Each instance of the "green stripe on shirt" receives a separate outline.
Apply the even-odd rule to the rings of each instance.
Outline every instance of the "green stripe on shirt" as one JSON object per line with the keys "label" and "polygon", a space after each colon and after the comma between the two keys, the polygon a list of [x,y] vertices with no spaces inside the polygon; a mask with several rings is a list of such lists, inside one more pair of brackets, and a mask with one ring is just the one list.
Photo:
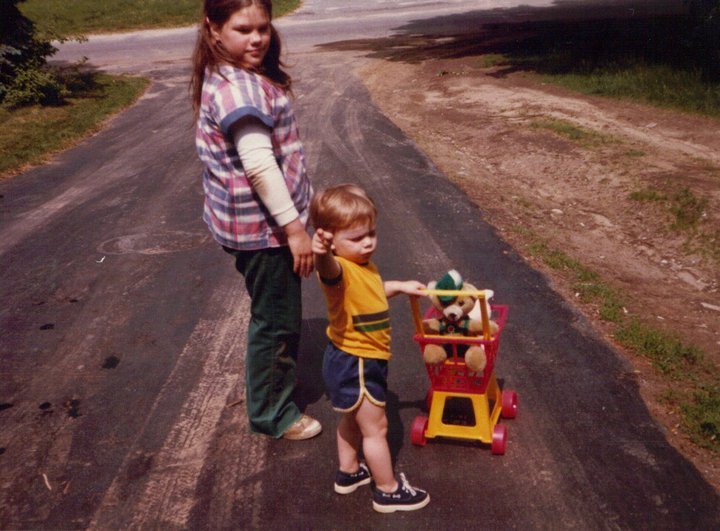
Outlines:
{"label": "green stripe on shirt", "polygon": [[385,310],[380,312],[370,314],[366,314],[356,315],[352,317],[353,324],[366,323],[384,320],[389,320],[389,311]]}
{"label": "green stripe on shirt", "polygon": [[371,332],[379,330],[388,329],[390,328],[390,324],[389,320],[385,320],[379,322],[367,324],[355,324],[355,330],[362,332]]}

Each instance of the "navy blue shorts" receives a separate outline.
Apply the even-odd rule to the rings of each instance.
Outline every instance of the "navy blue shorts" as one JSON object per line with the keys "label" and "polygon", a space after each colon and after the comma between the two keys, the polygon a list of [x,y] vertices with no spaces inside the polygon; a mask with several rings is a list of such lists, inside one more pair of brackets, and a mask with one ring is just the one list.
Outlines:
{"label": "navy blue shorts", "polygon": [[332,405],[335,410],[341,412],[350,412],[356,409],[361,404],[363,397],[367,397],[372,403],[381,407],[385,407],[387,386],[388,364],[387,360],[363,358],[345,353],[330,342],[324,353],[323,366],[323,376],[328,394]]}

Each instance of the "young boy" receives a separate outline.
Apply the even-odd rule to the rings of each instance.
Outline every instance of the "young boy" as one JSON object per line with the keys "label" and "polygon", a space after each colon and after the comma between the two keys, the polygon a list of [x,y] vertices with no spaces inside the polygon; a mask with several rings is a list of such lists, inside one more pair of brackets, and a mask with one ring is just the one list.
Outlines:
{"label": "young boy", "polygon": [[[348,494],[373,480],[373,507],[377,512],[388,513],[400,510],[409,511],[422,508],[430,502],[429,493],[409,485],[403,473],[400,482],[395,479],[387,437],[388,422],[385,412],[385,395],[387,387],[387,364],[390,357],[390,330],[387,298],[403,293],[422,296],[424,285],[416,281],[383,281],[370,259],[377,246],[376,225],[376,208],[363,189],[346,183],[317,193],[311,204],[311,221],[316,230],[312,242],[315,265],[328,304],[329,324],[327,331],[330,342],[324,354],[323,376],[333,408],[342,414],[337,430],[339,464],[334,487],[339,494]],[[361,448],[369,469],[358,459]]]}

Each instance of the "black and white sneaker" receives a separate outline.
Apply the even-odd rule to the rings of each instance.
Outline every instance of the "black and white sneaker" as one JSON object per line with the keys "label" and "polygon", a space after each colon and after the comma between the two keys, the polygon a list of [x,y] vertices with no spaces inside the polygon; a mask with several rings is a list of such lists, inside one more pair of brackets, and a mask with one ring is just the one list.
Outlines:
{"label": "black and white sneaker", "polygon": [[336,473],[334,488],[335,492],[341,494],[348,494],[354,492],[359,487],[367,484],[371,482],[371,475],[369,470],[364,463],[360,463],[360,467],[357,472],[350,474],[338,470]]}
{"label": "black and white sneaker", "polygon": [[420,509],[426,506],[430,500],[429,494],[424,490],[411,486],[402,472],[401,472],[399,485],[395,492],[391,493],[386,493],[376,488],[373,489],[373,509],[382,513],[391,513],[397,511],[410,511]]}

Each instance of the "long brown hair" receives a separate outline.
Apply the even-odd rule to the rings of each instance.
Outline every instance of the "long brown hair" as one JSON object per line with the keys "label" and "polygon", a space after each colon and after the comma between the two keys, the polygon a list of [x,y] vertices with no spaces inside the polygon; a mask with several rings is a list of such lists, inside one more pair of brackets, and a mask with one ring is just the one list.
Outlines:
{"label": "long brown hair", "polygon": [[235,12],[253,5],[257,6],[265,12],[270,22],[270,45],[261,65],[256,71],[268,78],[271,82],[287,91],[291,91],[292,79],[283,69],[284,65],[281,60],[282,45],[280,37],[272,23],[272,0],[204,0],[203,13],[193,54],[192,61],[193,68],[190,86],[192,97],[193,110],[197,116],[200,105],[205,71],[207,67],[214,69],[221,63],[235,64],[233,60],[217,45],[211,34],[210,24],[219,27],[223,26]]}

